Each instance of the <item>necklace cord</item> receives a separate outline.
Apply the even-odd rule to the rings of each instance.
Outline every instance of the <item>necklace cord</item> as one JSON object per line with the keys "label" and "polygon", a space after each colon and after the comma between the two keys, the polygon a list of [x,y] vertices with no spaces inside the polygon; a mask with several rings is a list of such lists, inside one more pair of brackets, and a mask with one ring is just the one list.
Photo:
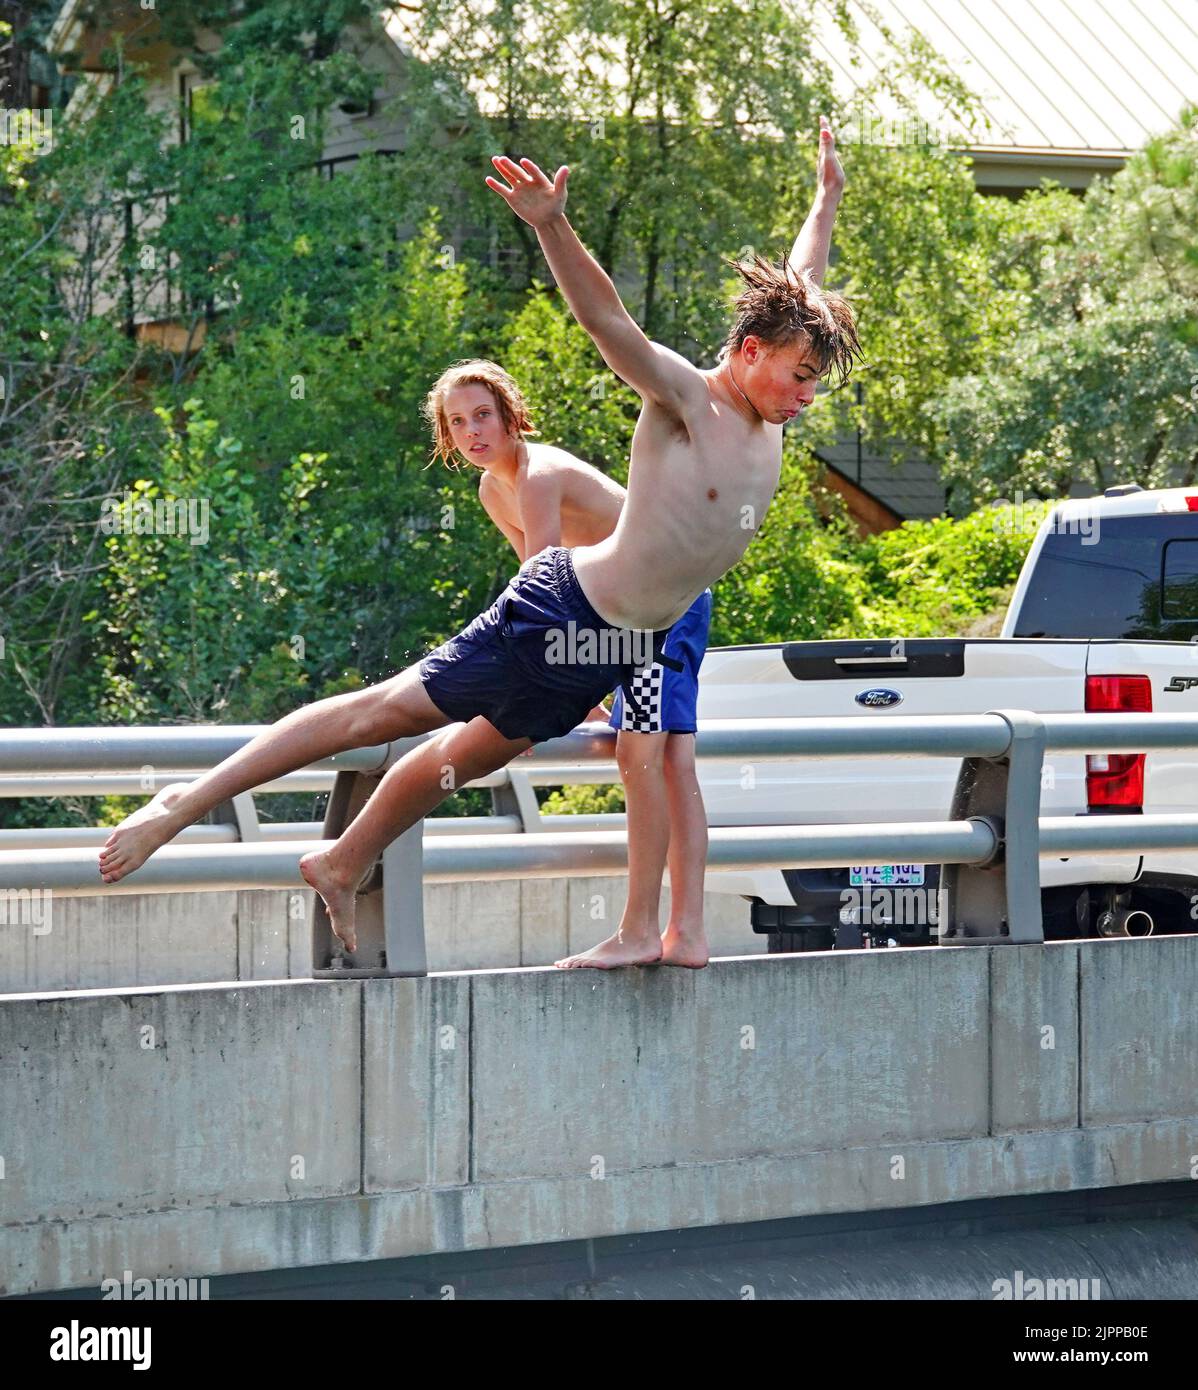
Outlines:
{"label": "necklace cord", "polygon": [[738,392],[753,411],[759,418],[763,418],[736,381],[733,373],[731,361],[728,362],[729,371],[729,377]]}

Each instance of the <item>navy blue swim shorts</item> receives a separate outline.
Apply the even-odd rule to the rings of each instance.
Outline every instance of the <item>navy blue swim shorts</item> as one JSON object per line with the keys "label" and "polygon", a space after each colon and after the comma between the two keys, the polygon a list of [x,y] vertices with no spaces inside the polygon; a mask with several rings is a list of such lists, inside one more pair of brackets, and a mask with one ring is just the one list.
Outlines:
{"label": "navy blue swim shorts", "polygon": [[634,708],[622,689],[616,692],[609,724],[617,731],[695,733],[697,726],[696,718],[699,671],[706,649],[713,602],[712,590],[706,589],[668,631],[661,655],[676,658],[675,664],[667,665],[660,658],[651,665],[635,672],[628,684],[638,698],[639,709]]}
{"label": "navy blue swim shorts", "polygon": [[481,714],[506,738],[528,737],[535,743],[565,735],[580,724],[598,701],[620,684],[628,692],[635,673],[659,660],[676,667],[678,663],[661,652],[670,628],[652,632],[612,627],[591,606],[576,578],[569,549],[551,546],[527,560],[492,605],[457,635],[431,652],[420,664],[420,677],[434,705],[453,721],[467,721]]}

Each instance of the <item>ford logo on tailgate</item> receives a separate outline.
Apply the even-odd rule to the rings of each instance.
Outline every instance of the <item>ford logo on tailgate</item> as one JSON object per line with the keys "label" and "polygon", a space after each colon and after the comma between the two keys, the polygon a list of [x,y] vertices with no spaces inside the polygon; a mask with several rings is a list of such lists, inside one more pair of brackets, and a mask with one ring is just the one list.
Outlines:
{"label": "ford logo on tailgate", "polygon": [[865,707],[874,708],[882,708],[894,706],[901,702],[903,698],[902,694],[895,690],[887,688],[872,688],[861,692],[855,696],[856,703]]}

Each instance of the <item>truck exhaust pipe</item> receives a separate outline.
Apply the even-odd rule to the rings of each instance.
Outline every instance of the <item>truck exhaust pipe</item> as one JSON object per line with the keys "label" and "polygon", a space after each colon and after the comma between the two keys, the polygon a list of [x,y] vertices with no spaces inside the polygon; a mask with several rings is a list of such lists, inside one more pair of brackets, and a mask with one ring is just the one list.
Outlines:
{"label": "truck exhaust pipe", "polygon": [[1099,916],[1097,926],[1100,935],[1104,937],[1121,938],[1139,938],[1152,936],[1155,925],[1153,917],[1147,912],[1141,909],[1119,908],[1113,911],[1105,910]]}

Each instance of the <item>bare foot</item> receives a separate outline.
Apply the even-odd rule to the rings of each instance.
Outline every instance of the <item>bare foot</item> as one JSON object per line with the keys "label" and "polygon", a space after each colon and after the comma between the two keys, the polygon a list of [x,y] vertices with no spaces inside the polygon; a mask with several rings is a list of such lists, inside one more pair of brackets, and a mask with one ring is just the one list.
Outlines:
{"label": "bare foot", "polygon": [[179,798],[189,785],[184,781],[163,786],[150,802],[124,819],[108,838],[99,855],[99,871],[103,882],[116,882],[138,868],[155,850],[168,841],[183,827],[171,813]]}
{"label": "bare foot", "polygon": [[662,938],[661,964],[696,969],[705,968],[709,961],[709,948],[701,922],[697,927],[683,929],[670,922]]}
{"label": "bare foot", "polygon": [[586,968],[611,969],[627,966],[657,963],[661,959],[662,942],[656,930],[644,936],[624,932],[622,928],[613,935],[585,952],[573,955],[554,962],[557,967],[565,969]]}
{"label": "bare foot", "polygon": [[316,851],[304,855],[299,862],[300,872],[307,883],[315,889],[325,903],[333,932],[342,942],[347,952],[352,953],[356,950],[355,900],[356,892],[361,876],[347,878],[337,872],[329,863],[329,851]]}

